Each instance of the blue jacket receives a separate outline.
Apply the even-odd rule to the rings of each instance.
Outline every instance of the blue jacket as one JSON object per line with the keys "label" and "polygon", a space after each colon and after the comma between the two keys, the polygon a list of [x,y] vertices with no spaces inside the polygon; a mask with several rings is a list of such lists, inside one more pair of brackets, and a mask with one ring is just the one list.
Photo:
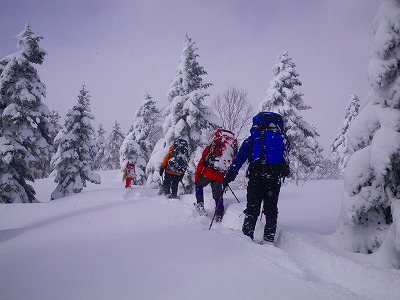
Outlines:
{"label": "blue jacket", "polygon": [[253,141],[251,136],[244,140],[239,150],[237,155],[233,161],[225,177],[229,177],[228,181],[234,180],[240,169],[246,161],[246,159],[250,161],[247,173],[249,177],[266,176],[270,178],[274,178],[278,179],[286,176],[291,172],[288,170],[285,171],[290,172],[282,176],[283,172],[282,173],[284,163],[274,163],[262,164],[261,159],[256,159],[252,161],[254,152],[252,153],[254,145]]}
{"label": "blue jacket", "polygon": [[[236,174],[237,174],[242,166],[250,156],[251,146],[251,136],[244,140],[239,150],[237,155],[233,161],[232,164],[229,169],[235,173]],[[251,170],[252,164],[250,164],[249,167],[249,171]]]}

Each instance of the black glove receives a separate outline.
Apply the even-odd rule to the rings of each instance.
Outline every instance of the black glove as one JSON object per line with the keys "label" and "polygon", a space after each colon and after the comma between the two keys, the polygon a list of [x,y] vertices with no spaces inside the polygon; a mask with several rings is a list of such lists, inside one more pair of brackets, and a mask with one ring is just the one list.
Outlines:
{"label": "black glove", "polygon": [[230,168],[227,173],[225,175],[223,181],[223,189],[224,191],[230,182],[235,180],[237,174],[233,171]]}
{"label": "black glove", "polygon": [[165,169],[164,168],[160,168],[160,169],[159,173],[162,178],[162,176],[163,174]]}

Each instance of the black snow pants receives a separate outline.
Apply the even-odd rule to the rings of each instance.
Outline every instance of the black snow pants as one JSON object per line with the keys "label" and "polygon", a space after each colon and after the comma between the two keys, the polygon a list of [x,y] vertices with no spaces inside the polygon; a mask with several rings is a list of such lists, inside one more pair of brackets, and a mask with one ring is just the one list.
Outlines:
{"label": "black snow pants", "polygon": [[180,181],[181,181],[183,176],[177,176],[167,173],[165,173],[163,184],[163,193],[166,195],[172,195],[173,197],[177,197],[178,185]]}
{"label": "black snow pants", "polygon": [[245,214],[245,218],[242,229],[243,233],[253,239],[254,237],[254,231],[258,217],[260,213],[261,204],[263,203],[263,212],[266,218],[266,223],[264,229],[264,240],[273,242],[277,226],[278,208],[278,199],[281,186],[281,182],[279,178],[268,178],[260,176],[251,176],[250,174],[247,190],[247,205],[244,211]]}

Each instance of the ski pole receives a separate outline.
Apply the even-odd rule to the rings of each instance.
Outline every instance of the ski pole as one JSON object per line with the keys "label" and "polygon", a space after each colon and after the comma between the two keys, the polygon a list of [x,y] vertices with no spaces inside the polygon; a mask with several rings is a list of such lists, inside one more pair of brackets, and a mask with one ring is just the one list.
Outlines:
{"label": "ski pole", "polygon": [[216,206],[214,214],[209,227],[209,231],[211,229],[214,219],[216,215],[216,213],[220,203],[223,199],[223,197],[221,197],[218,202]]}
{"label": "ski pole", "polygon": [[239,204],[240,202],[233,191],[229,185],[227,185],[232,193],[236,199]]}

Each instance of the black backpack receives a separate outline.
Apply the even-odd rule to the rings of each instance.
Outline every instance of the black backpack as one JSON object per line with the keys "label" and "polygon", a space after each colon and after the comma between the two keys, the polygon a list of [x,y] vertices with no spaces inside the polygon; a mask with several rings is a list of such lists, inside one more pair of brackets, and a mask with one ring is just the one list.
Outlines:
{"label": "black backpack", "polygon": [[189,149],[188,144],[185,140],[178,138],[174,141],[172,153],[166,168],[170,171],[174,173],[176,173],[182,175],[184,174],[188,166],[189,157],[188,153]]}
{"label": "black backpack", "polygon": [[290,171],[288,159],[289,145],[284,129],[284,122],[282,116],[279,114],[271,112],[261,112],[254,117],[253,118],[253,125],[250,131],[251,133],[251,151],[249,154],[249,160],[258,173],[263,176],[276,177],[289,177]]}

